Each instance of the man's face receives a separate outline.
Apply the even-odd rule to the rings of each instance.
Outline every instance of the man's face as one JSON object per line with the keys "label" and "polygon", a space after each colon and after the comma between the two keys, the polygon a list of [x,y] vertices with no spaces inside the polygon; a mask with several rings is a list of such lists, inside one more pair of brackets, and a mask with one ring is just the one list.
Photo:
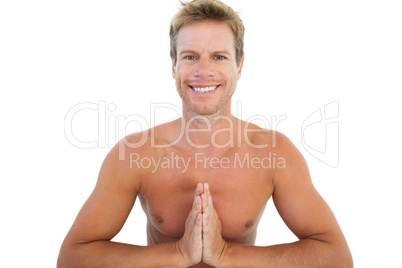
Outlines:
{"label": "man's face", "polygon": [[243,61],[237,66],[234,42],[234,37],[231,29],[226,23],[212,22],[201,22],[197,23],[189,23],[182,26],[179,31],[177,42],[177,60],[175,65],[173,62],[173,76],[176,81],[177,90],[183,101],[183,109],[187,108],[193,113],[201,115],[209,115],[218,114],[223,109],[228,109],[223,111],[223,113],[230,112],[230,101],[237,85],[237,81],[240,77]]}

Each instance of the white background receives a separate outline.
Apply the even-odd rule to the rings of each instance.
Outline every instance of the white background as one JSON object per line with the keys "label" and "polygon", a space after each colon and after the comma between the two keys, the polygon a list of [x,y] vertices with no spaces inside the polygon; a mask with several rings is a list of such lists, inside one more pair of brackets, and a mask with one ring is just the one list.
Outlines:
{"label": "white background", "polygon": [[[150,103],[165,102],[181,106],[171,75],[169,52],[168,25],[178,6],[177,1],[1,1],[0,8],[1,169],[0,173],[1,235],[3,248],[0,267],[54,267],[61,243],[80,208],[93,189],[101,163],[113,143],[125,133],[110,134],[104,148],[80,149],[70,143],[64,135],[64,119],[70,108],[84,102],[114,104],[117,110],[106,112],[111,121],[119,116],[140,115],[150,121]],[[402,114],[398,93],[402,88],[402,10],[399,1],[380,0],[374,1],[227,1],[228,5],[240,11],[246,28],[244,71],[232,103],[241,102],[244,121],[254,115],[273,116],[287,115],[287,119],[280,122],[277,129],[290,137],[306,158],[316,187],[332,208],[344,232],[354,257],[355,267],[400,267],[401,216],[401,135],[400,118]],[[339,103],[339,165],[335,168],[325,164],[308,153],[301,140],[301,124],[311,113],[338,99]],[[294,237],[282,222],[270,200],[259,227],[258,246],[295,241]],[[114,240],[145,245],[145,218],[137,203],[123,230]],[[97,112],[88,110],[75,116],[72,128],[77,138],[87,141],[97,140],[98,135]],[[325,130],[309,131],[310,142],[317,147],[325,143]],[[157,114],[157,123],[173,120],[177,115],[172,111]],[[127,125],[127,133],[140,130],[138,124]],[[116,128],[112,123],[105,122],[108,132],[113,133]]]}

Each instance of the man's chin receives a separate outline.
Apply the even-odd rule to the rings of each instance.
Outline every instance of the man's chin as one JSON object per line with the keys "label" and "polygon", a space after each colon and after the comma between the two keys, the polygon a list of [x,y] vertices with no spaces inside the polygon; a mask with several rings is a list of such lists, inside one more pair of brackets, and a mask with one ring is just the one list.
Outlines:
{"label": "man's chin", "polygon": [[217,109],[213,109],[199,108],[191,107],[191,111],[193,112],[194,116],[210,116],[214,115],[218,113],[218,111]]}
{"label": "man's chin", "polygon": [[192,111],[196,114],[195,115],[205,116],[209,116],[217,114],[217,111],[213,110],[214,111],[208,110],[194,110]]}
{"label": "man's chin", "polygon": [[186,105],[192,113],[196,116],[196,115],[203,116],[210,116],[219,115],[224,105],[208,103],[209,104],[204,103],[202,104],[198,103],[198,105],[194,103],[189,103],[185,101]]}

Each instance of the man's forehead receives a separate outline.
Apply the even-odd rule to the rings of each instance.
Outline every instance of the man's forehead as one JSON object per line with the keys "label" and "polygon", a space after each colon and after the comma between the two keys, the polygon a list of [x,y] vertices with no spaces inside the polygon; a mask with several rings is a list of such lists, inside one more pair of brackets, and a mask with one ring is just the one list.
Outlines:
{"label": "man's forehead", "polygon": [[224,22],[212,21],[203,21],[199,22],[188,22],[182,25],[179,30],[178,35],[178,36],[183,35],[208,33],[213,34],[224,34],[228,36],[234,37],[232,30],[228,23]]}
{"label": "man's forehead", "polygon": [[185,51],[193,50],[195,51],[199,49],[208,47],[208,50],[212,50],[215,52],[222,52],[229,53],[235,51],[234,42],[234,36],[232,31],[230,27],[227,23],[222,22],[218,22],[204,21],[206,22],[185,23],[180,29],[178,35],[177,42],[177,46],[178,52]]}

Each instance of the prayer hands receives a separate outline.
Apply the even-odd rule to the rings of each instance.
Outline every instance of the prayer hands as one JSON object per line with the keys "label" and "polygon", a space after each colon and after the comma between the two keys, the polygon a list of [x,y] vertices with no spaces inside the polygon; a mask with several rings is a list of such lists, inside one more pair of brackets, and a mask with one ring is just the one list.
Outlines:
{"label": "prayer hands", "polygon": [[201,189],[200,184],[198,184],[194,199],[192,208],[186,221],[185,226],[185,231],[183,237],[179,240],[177,245],[181,255],[183,256],[185,263],[189,266],[199,263],[202,259],[203,244],[202,237],[202,208]]}
{"label": "prayer hands", "polygon": [[213,205],[213,202],[208,183],[198,183],[196,191],[193,206],[186,221],[185,228],[185,232],[182,238],[178,242],[178,246],[181,254],[189,266],[199,263],[201,260],[205,263],[214,266],[219,266],[221,257],[227,248],[227,244],[221,234],[221,223],[218,215]]}

